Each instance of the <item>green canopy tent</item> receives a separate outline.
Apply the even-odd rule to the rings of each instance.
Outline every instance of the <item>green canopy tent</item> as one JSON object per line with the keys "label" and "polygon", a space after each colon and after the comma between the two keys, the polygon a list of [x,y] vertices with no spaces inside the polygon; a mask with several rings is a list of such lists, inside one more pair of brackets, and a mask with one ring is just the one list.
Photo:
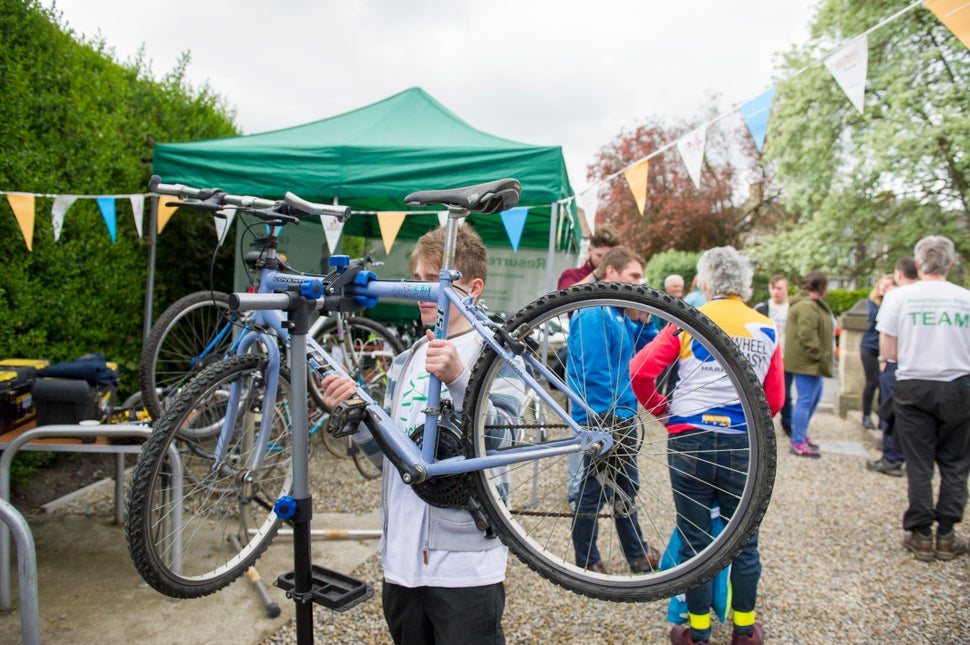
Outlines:
{"label": "green canopy tent", "polygon": [[[376,211],[407,211],[403,197],[416,190],[458,187],[505,177],[518,178],[523,188],[519,206],[529,206],[519,249],[548,249],[547,273],[552,271],[554,249],[578,249],[580,230],[571,201],[562,218],[558,205],[573,195],[560,146],[536,146],[500,138],[473,128],[418,87],[412,88],[362,108],[322,120],[285,129],[237,137],[177,144],[157,144],[154,151],[153,170],[164,182],[221,188],[227,192],[277,198],[289,190],[309,200],[345,204],[357,211],[346,224],[342,233],[380,239]],[[512,246],[499,215],[468,217],[489,248]],[[408,217],[401,228],[396,239],[414,239],[438,224],[434,217]]]}

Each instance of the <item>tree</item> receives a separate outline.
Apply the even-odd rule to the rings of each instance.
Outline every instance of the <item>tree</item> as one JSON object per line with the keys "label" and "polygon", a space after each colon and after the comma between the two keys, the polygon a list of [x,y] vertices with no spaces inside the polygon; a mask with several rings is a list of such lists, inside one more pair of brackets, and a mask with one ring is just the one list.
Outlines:
{"label": "tree", "polygon": [[864,114],[855,109],[821,61],[824,54],[909,5],[908,0],[824,0],[811,27],[812,41],[785,54],[782,75],[791,79],[778,86],[764,152],[764,163],[772,170],[786,207],[798,215],[796,223],[783,227],[778,235],[761,243],[755,251],[765,269],[804,274],[810,268],[821,268],[846,281],[867,282],[869,277],[889,269],[898,257],[910,254],[917,239],[931,232],[950,236],[965,257],[970,250],[967,233],[970,228],[970,158],[967,147],[970,137],[970,51],[928,10],[921,5],[868,34],[868,77]]}
{"label": "tree", "polygon": [[[84,43],[59,22],[59,17],[33,0],[0,0],[0,85],[5,99],[0,103],[0,189],[48,194],[102,195],[144,193],[147,189],[154,141],[181,141],[237,134],[230,112],[209,88],[193,89],[183,81],[187,56],[160,81],[155,81],[142,56],[127,64],[116,63],[103,42]],[[118,200],[117,242],[113,244],[94,200],[78,200],[67,213],[60,239],[55,244],[50,216],[51,198],[37,198],[33,252],[28,251],[10,207],[0,198],[0,252],[6,260],[0,279],[0,356],[22,356],[60,361],[98,350],[121,366],[123,387],[130,391],[137,381],[148,246],[137,234],[126,200]],[[178,252],[159,249],[156,307],[163,306],[188,289],[206,287],[215,234],[211,218],[188,214],[175,217],[160,239],[160,246],[178,243]],[[231,249],[228,244],[218,265],[217,275],[231,276]],[[186,277],[199,276],[196,286]]]}
{"label": "tree", "polygon": [[[738,243],[755,224],[741,205],[739,183],[743,168],[758,168],[752,158],[755,148],[741,122],[725,125],[720,121],[707,128],[705,153],[699,188],[695,187],[676,147],[671,144],[700,125],[711,121],[715,113],[712,107],[707,114],[690,123],[667,125],[656,122],[639,125],[631,131],[622,131],[613,142],[602,149],[589,170],[589,179],[607,184],[597,216],[596,223],[613,223],[630,245],[648,258],[665,250],[702,251],[711,247]],[[650,158],[646,200],[643,217],[639,214],[634,198],[623,176],[623,169],[658,151],[663,151]],[[713,106],[717,101],[712,99],[707,102]]]}

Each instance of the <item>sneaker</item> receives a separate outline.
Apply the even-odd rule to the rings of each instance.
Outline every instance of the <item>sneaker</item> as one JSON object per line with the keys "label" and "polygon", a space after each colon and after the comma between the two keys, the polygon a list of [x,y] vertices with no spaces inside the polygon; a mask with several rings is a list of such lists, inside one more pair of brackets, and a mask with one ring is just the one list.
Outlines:
{"label": "sneaker", "polygon": [[817,451],[819,447],[819,445],[806,436],[804,442],[806,444],[812,449]]}
{"label": "sneaker", "polygon": [[933,539],[932,535],[924,535],[916,531],[908,531],[902,542],[903,546],[915,556],[917,560],[928,562],[933,560],[936,556],[934,549]]}
{"label": "sneaker", "polygon": [[874,423],[868,415],[863,417],[862,422],[863,427],[868,430],[876,430]]}
{"label": "sneaker", "polygon": [[681,625],[676,625],[671,629],[670,636],[671,643],[674,645],[698,645],[702,644],[707,645],[710,641],[695,641],[691,638],[689,625],[685,624],[679,624]]}
{"label": "sneaker", "polygon": [[731,645],[761,645],[764,641],[764,634],[765,636],[763,625],[759,622],[755,622],[753,625],[753,631],[751,635],[740,635],[736,633],[732,633]]}
{"label": "sneaker", "polygon": [[901,477],[904,475],[903,470],[903,462],[893,462],[889,461],[884,458],[880,458],[879,460],[866,462],[866,469],[895,477]]}
{"label": "sneaker", "polygon": [[935,554],[936,559],[948,561],[967,553],[970,548],[966,540],[957,536],[954,530],[945,536],[941,536],[937,535]]}
{"label": "sneaker", "polygon": [[791,444],[790,453],[801,457],[818,458],[822,456],[806,442],[798,444]]}

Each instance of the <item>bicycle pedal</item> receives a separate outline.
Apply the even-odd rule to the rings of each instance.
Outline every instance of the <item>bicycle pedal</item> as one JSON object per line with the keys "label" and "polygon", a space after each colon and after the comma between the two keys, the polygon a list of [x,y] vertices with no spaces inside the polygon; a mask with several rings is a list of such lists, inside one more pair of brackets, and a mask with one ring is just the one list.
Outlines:
{"label": "bicycle pedal", "polygon": [[332,410],[326,428],[327,432],[332,436],[336,438],[343,437],[354,434],[358,431],[358,426],[364,419],[366,415],[366,403],[360,399],[351,399],[340,403]]}
{"label": "bicycle pedal", "polygon": [[[311,597],[314,602],[335,611],[345,611],[365,601],[374,595],[374,589],[366,583],[337,572],[316,565],[311,563]],[[288,598],[295,585],[295,572],[289,572],[282,575],[275,581],[274,585],[287,592]]]}

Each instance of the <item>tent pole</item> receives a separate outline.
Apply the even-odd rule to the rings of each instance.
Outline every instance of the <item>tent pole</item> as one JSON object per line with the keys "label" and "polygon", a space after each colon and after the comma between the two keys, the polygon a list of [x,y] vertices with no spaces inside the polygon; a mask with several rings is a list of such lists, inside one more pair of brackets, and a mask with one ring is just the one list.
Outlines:
{"label": "tent pole", "polygon": [[549,240],[547,262],[547,270],[546,293],[554,291],[554,264],[558,217],[558,202],[555,201],[551,203],[550,216]]}
{"label": "tent pole", "polygon": [[148,338],[152,325],[154,279],[156,259],[157,233],[157,210],[159,195],[152,196],[149,212],[149,259],[148,274],[146,282],[143,329],[143,340]]}

